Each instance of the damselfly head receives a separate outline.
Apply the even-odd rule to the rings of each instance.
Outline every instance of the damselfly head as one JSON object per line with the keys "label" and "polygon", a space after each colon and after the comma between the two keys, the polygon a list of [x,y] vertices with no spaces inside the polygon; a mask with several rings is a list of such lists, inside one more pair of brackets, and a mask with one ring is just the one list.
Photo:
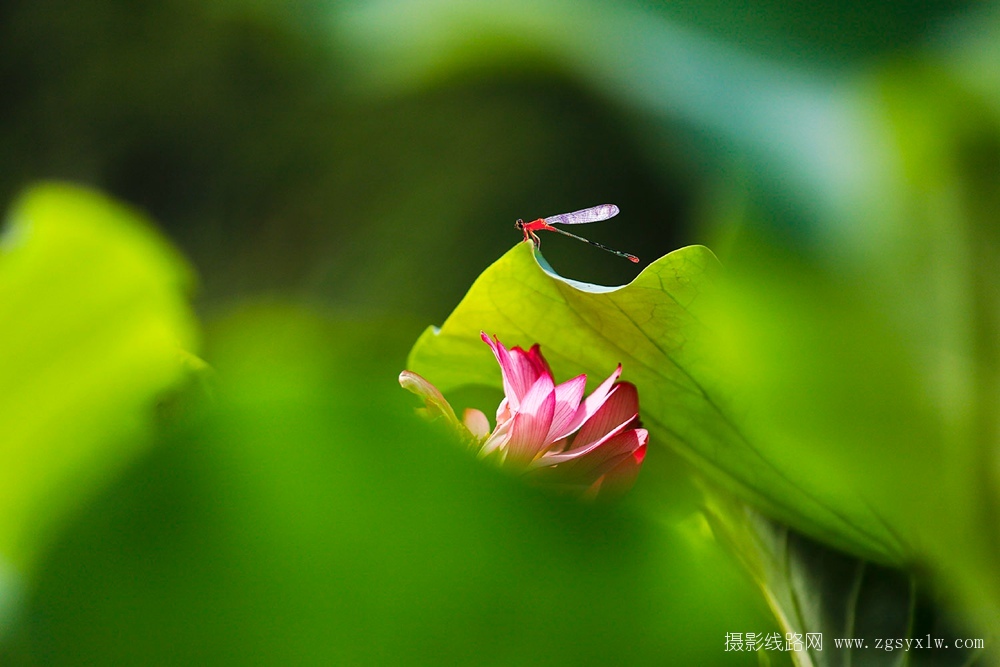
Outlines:
{"label": "damselfly head", "polygon": [[518,231],[522,231],[524,226],[524,224],[523,219],[519,219],[515,222],[514,226]]}

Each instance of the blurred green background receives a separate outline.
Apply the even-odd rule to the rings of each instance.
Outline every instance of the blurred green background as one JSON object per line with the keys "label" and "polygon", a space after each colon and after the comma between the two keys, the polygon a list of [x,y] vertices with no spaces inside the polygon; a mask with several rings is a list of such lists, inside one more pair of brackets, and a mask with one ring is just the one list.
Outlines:
{"label": "blurred green background", "polygon": [[[49,294],[27,279],[1,281],[7,358],[35,349],[31,362],[0,364],[0,385],[9,396],[36,396],[0,413],[3,424],[28,423],[2,454],[28,452],[65,466],[19,496],[44,495],[6,518],[18,547],[0,555],[0,661],[12,664],[757,664],[754,655],[723,653],[724,634],[777,628],[751,581],[711,537],[683,462],[656,442],[632,498],[612,508],[581,507],[529,491],[457,457],[415,420],[395,379],[420,331],[445,319],[479,273],[519,239],[512,223],[613,201],[622,215],[582,234],[650,261],[682,245],[705,243],[743,280],[733,294],[734,320],[759,333],[749,360],[734,349],[733,374],[762,403],[788,407],[789,422],[750,421],[791,459],[817,452],[803,467],[846,489],[871,488],[904,525],[955,522],[954,535],[930,530],[909,546],[942,570],[952,596],[996,619],[997,593],[976,590],[997,562],[997,532],[966,541],[957,534],[997,517],[1000,289],[1000,8],[995,3],[929,2],[710,3],[408,0],[404,2],[19,2],[0,2],[0,199],[9,211],[37,180],[67,181],[96,189],[143,212],[194,268],[164,268],[148,281],[193,288],[193,315],[111,254],[73,265],[71,237],[29,274],[3,256],[8,274],[77,287]],[[542,238],[545,257],[564,276],[611,286],[631,281],[639,268],[591,247],[551,235]],[[149,366],[120,367],[121,382],[89,382],[80,367],[103,379],[120,331],[142,331]],[[185,382],[158,366],[167,348],[142,325],[149,302],[185,350],[207,361],[184,358]],[[87,275],[100,264],[108,284],[136,287],[104,309],[90,307]],[[812,441],[826,438],[863,463],[859,473]],[[856,381],[874,369],[885,382],[858,393]],[[910,459],[951,463],[937,479]],[[82,397],[42,409],[68,385]],[[901,464],[896,486],[872,472]],[[8,485],[28,479],[12,465]],[[901,487],[939,490],[899,495]]]}

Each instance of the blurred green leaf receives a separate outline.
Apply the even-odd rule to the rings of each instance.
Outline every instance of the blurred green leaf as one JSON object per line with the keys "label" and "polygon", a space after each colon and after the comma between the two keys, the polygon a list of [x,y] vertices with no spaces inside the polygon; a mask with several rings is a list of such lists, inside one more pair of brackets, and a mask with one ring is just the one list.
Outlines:
{"label": "blurred green leaf", "polygon": [[[1000,292],[996,278],[1000,263],[1000,108],[989,86],[997,68],[961,67],[926,56],[898,58],[864,77],[856,102],[870,119],[869,164],[884,163],[829,216],[824,245],[808,253],[780,250],[781,239],[740,239],[726,262],[740,282],[726,297],[734,373],[752,405],[747,410],[759,428],[784,441],[789,457],[798,452],[802,473],[821,484],[848,487],[897,531],[908,553],[933,572],[987,629],[1000,625],[1000,542],[997,517],[1000,510],[1000,470],[995,463],[1000,437],[1000,354]],[[981,21],[975,32],[996,34],[996,21]],[[786,414],[765,416],[767,405],[788,407]],[[960,45],[969,24],[951,36]]]}
{"label": "blurred green leaf", "polygon": [[30,189],[12,210],[0,243],[0,433],[0,556],[22,572],[30,570],[37,555],[66,515],[146,446],[157,396],[182,379],[198,362],[190,353],[196,342],[196,323],[186,298],[193,277],[183,260],[137,213],[93,192],[67,185],[50,184]]}
{"label": "blurred green leaf", "polygon": [[[684,169],[704,166],[705,159],[722,161],[727,184],[733,184],[733,156],[742,170],[748,158],[755,178],[765,181],[768,190],[795,204],[797,210],[813,216],[834,195],[852,191],[873,177],[863,117],[844,90],[850,80],[839,71],[760,56],[670,18],[679,14],[701,14],[682,3],[665,3],[661,9],[644,2],[566,2],[562,0],[458,3],[445,0],[385,1],[348,4],[337,16],[335,35],[352,62],[364,63],[349,73],[349,80],[368,93],[387,96],[433,88],[469,72],[543,69],[580,82],[586,88],[632,114],[630,123],[641,128],[634,140],[658,162],[689,143],[698,150],[684,157]],[[748,24],[743,16],[737,26],[745,37]],[[727,13],[719,3],[706,13]],[[772,17],[784,25],[787,17],[777,13]],[[832,27],[824,23],[822,33],[829,36]],[[777,30],[787,39],[788,25]]]}
{"label": "blurred green leaf", "polygon": [[[935,597],[929,584],[910,571],[878,565],[830,548],[770,520],[742,504],[708,492],[707,513],[716,535],[728,543],[760,585],[785,633],[797,634],[803,643],[803,651],[792,655],[800,667],[848,667],[852,665],[966,667],[996,664],[995,638],[976,629],[962,628],[939,595]],[[968,648],[954,646],[955,638],[977,638],[984,641],[984,647]],[[806,642],[807,632],[822,635],[819,645]],[[862,646],[849,643],[837,644],[836,639],[862,640]]]}
{"label": "blurred green leaf", "polygon": [[206,356],[218,374],[216,398],[169,428],[163,443],[96,502],[64,536],[40,569],[9,664],[79,665],[88,663],[254,665],[408,664],[529,665],[633,664],[755,665],[753,654],[732,655],[722,652],[724,633],[739,629],[768,630],[774,627],[749,580],[715,542],[704,524],[671,525],[637,516],[622,505],[588,505],[537,492],[478,462],[415,416],[416,400],[395,381],[413,333],[403,322],[344,322],[289,303],[246,307],[208,327]]}

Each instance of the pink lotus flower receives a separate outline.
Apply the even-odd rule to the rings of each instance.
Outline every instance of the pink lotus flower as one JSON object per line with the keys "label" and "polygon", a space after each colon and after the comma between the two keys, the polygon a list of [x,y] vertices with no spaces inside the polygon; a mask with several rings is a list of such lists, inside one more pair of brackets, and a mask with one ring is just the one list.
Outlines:
{"label": "pink lotus flower", "polygon": [[519,472],[543,484],[565,489],[590,498],[624,492],[634,483],[645,455],[649,433],[639,424],[637,390],[631,383],[617,381],[621,374],[621,364],[589,397],[583,399],[587,376],[581,375],[558,385],[537,344],[527,351],[517,346],[509,350],[495,338],[491,340],[484,332],[481,337],[491,348],[501,368],[505,397],[498,407],[495,427],[491,433],[487,417],[480,410],[466,409],[461,422],[437,388],[416,373],[404,370],[399,377],[401,385],[425,399],[427,416],[445,418],[482,457],[496,461],[501,467]]}

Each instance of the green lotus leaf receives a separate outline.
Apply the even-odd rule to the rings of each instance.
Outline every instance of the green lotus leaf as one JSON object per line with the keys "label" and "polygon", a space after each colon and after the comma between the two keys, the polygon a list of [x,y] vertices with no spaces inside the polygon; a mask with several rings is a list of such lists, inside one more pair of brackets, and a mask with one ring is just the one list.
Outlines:
{"label": "green lotus leaf", "polygon": [[69,185],[47,184],[30,189],[12,209],[0,242],[0,426],[0,558],[24,574],[64,516],[144,448],[158,397],[201,363],[191,353],[196,341],[196,323],[187,299],[193,276],[182,258],[139,214],[96,193]]}
{"label": "green lotus leaf", "polygon": [[801,457],[790,456],[783,438],[769,439],[744,406],[749,404],[740,393],[743,369],[731,374],[730,358],[743,340],[731,341],[726,336],[736,331],[727,320],[732,289],[724,286],[722,266],[710,250],[699,245],[679,249],[652,263],[630,284],[614,289],[589,285],[559,277],[527,243],[520,244],[492,265],[477,280],[443,326],[426,330],[413,348],[408,366],[446,392],[469,384],[500,385],[500,375],[488,349],[479,339],[480,330],[497,335],[505,344],[527,346],[539,342],[559,381],[584,371],[592,383],[603,378],[620,362],[624,367],[623,378],[639,388],[641,418],[652,434],[651,448],[667,446],[679,452],[705,476],[775,518],[834,545],[883,562],[899,562],[906,558],[896,533],[848,486],[821,483],[801,475]]}

